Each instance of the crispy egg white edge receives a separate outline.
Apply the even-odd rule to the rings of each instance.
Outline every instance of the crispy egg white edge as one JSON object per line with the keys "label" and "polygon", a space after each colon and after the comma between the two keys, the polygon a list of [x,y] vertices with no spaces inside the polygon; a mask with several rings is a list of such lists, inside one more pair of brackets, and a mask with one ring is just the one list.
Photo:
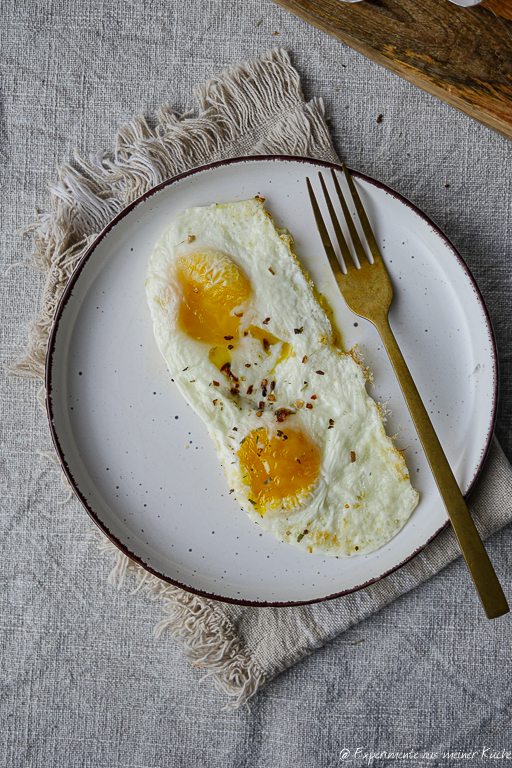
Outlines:
{"label": "crispy egg white edge", "polygon": [[[234,488],[235,497],[252,520],[281,540],[306,551],[336,556],[364,554],[382,546],[397,534],[409,517],[418,501],[418,493],[412,488],[403,458],[384,431],[380,410],[366,391],[363,369],[352,357],[332,348],[333,334],[330,322],[314,295],[313,285],[291,252],[291,238],[277,230],[259,198],[235,203],[187,209],[173,221],[158,240],[148,266],[146,290],[158,346],[180,391],[205,423],[216,446],[230,488]],[[167,288],[170,268],[175,257],[203,248],[224,251],[241,267],[251,281],[254,305],[268,307],[269,297],[276,295],[276,285],[285,285],[292,305],[279,315],[280,302],[274,307],[268,328],[275,336],[293,344],[296,356],[277,366],[274,377],[283,384],[275,407],[285,407],[301,396],[287,391],[284,382],[289,379],[297,381],[304,375],[303,355],[308,355],[314,369],[331,368],[335,359],[335,375],[317,376],[313,387],[319,400],[341,402],[349,396],[352,408],[335,419],[344,418],[347,433],[335,428],[325,432],[325,422],[329,417],[322,408],[297,410],[292,421],[310,435],[326,435],[321,450],[330,445],[329,457],[324,451],[314,499],[299,509],[289,510],[285,517],[258,514],[248,500],[248,487],[242,484],[236,455],[237,441],[232,436],[232,427],[240,424],[240,410],[218,370],[205,356],[205,345],[190,338],[176,327],[177,306]],[[398,499],[401,503],[390,516],[389,506],[373,501],[373,511],[349,494],[351,514],[338,509],[340,488],[347,492],[333,474],[334,464],[344,455],[338,474],[353,474],[353,486],[364,491],[357,460],[349,465],[350,453],[355,450],[356,456],[370,454],[383,470],[384,492],[388,484],[399,489]],[[319,529],[309,526],[318,514],[324,515],[324,529],[345,530],[344,539],[336,546],[313,539]],[[257,427],[275,426],[275,417],[268,410],[258,419],[253,409],[248,416],[244,432],[238,431],[235,436],[241,438]],[[350,415],[363,414],[366,427],[357,437],[350,428]],[[223,412],[211,404],[215,396],[223,403]],[[300,335],[294,333],[298,317],[304,329]],[[236,260],[241,239],[244,250],[243,259]],[[215,378],[221,385],[212,393],[211,381]],[[258,233],[257,243],[251,241],[254,224]],[[367,511],[355,515],[353,504]],[[206,367],[204,381],[195,377]],[[187,242],[189,234],[196,238],[192,244]],[[340,529],[340,518],[349,519]],[[323,418],[324,430],[316,423]],[[335,407],[333,403],[327,409],[330,414]],[[258,322],[267,314],[265,308]],[[280,428],[293,425],[286,422]]]}

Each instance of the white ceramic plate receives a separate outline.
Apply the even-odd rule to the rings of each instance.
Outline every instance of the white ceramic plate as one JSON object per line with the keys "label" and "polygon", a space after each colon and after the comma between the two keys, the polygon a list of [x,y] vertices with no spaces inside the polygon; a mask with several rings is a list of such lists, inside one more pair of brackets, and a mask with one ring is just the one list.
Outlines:
{"label": "white ceramic plate", "polygon": [[[387,574],[414,555],[445,526],[448,519],[380,339],[370,324],[350,313],[339,294],[321,246],[308,199],[305,179],[330,166],[321,162],[287,157],[253,157],[212,165],[189,172],[159,186],[124,210],[102,233],[79,264],[61,302],[50,341],[47,365],[48,412],[55,445],[73,488],[98,525],[126,553],[160,577],[186,589],[223,600],[259,604],[288,604],[321,600],[357,589]],[[144,289],[146,266],[157,238],[168,223],[186,207],[262,196],[277,225],[289,228],[295,239],[295,252],[331,304],[347,350],[357,343],[374,376],[373,396],[392,410],[387,429],[405,453],[412,480],[422,499],[405,527],[388,545],[368,555],[341,559],[306,554],[276,540],[251,523],[229,494],[223,472],[205,427],[174,387],[154,341]],[[496,400],[496,360],[492,331],[482,298],[459,254],[433,224],[402,197],[374,181],[355,172],[356,181],[393,281],[395,296],[389,319],[461,488],[468,492],[483,463],[493,429]]]}

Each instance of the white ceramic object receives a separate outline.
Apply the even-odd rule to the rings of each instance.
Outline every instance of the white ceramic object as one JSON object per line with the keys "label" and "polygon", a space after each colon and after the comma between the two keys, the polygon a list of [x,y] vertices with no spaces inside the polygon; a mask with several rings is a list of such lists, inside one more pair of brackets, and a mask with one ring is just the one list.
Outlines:
{"label": "white ceramic object", "polygon": [[[451,0],[449,1],[459,6],[466,7],[471,7],[476,5],[483,1],[481,0]],[[353,0],[348,0],[351,1]]]}
{"label": "white ceramic object", "polygon": [[[449,0],[453,3],[463,7],[470,7],[478,4],[482,2],[482,0]],[[340,0],[343,2],[353,3],[357,2],[361,2],[363,0]]]}
{"label": "white ceramic object", "polygon": [[[156,188],[122,212],[103,232],[80,263],[60,304],[50,342],[47,369],[48,411],[55,444],[70,482],[95,521],[125,552],[164,579],[195,592],[226,600],[264,604],[285,604],[316,601],[356,589],[388,573],[413,556],[447,524],[447,517],[379,336],[370,324],[349,312],[336,288],[314,222],[304,180],[329,166],[313,160],[253,157],[216,164],[187,173]],[[278,541],[250,521],[229,494],[223,473],[204,425],[184,401],[171,380],[155,344],[144,290],[146,266],[155,242],[166,225],[186,207],[248,198],[260,194],[278,225],[290,229],[295,239],[295,252],[333,308],[347,349],[357,344],[374,375],[373,396],[393,411],[386,426],[404,452],[413,482],[422,499],[405,527],[388,545],[368,555],[341,559],[306,554]],[[356,181],[396,289],[390,321],[462,490],[467,492],[481,468],[492,433],[496,402],[496,360],[492,332],[484,304],[467,268],[450,243],[424,215],[385,186],[355,172]]]}
{"label": "white ceramic object", "polygon": [[[463,7],[470,7],[478,4],[482,2],[482,0],[449,0],[453,3]],[[340,0],[343,2],[353,3],[357,2],[361,2],[363,0]]]}

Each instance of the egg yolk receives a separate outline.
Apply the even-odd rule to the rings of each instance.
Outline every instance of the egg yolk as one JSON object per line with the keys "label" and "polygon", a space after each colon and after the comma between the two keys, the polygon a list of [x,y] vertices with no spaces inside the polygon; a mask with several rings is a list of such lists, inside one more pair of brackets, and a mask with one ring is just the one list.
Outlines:
{"label": "egg yolk", "polygon": [[299,505],[315,483],[319,473],[320,457],[319,450],[309,437],[299,430],[286,428],[270,435],[264,427],[253,431],[247,435],[238,452],[242,471],[243,482],[250,486],[251,492],[250,500],[262,515],[266,508],[275,508],[284,503],[287,507]]}
{"label": "egg yolk", "polygon": [[241,306],[249,299],[251,292],[251,285],[245,274],[227,255],[220,251],[206,249],[182,256],[176,263],[176,278],[182,290],[182,297],[179,310],[178,322],[183,331],[193,338],[209,344],[227,346],[238,334],[240,322]]}

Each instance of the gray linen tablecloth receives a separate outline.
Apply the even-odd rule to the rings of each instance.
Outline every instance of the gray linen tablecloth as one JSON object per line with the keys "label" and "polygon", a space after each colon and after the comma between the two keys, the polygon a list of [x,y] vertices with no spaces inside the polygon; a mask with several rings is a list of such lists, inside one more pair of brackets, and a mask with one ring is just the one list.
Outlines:
{"label": "gray linen tablecloth", "polygon": [[[272,681],[246,709],[223,714],[219,694],[182,660],[180,648],[165,640],[155,642],[150,632],[161,613],[151,602],[113,591],[106,583],[108,565],[90,546],[90,522],[75,500],[65,505],[57,470],[37,449],[51,448],[44,417],[35,403],[37,384],[9,377],[2,382],[1,526],[1,765],[12,766],[258,766],[328,766],[342,763],[341,750],[349,749],[348,765],[368,764],[356,751],[437,753],[438,757],[407,757],[407,765],[483,765],[510,747],[510,618],[488,623],[475,598],[462,560]],[[508,319],[510,300],[509,254],[511,144],[269,3],[250,0],[241,7],[222,0],[181,4],[78,0],[70,8],[61,3],[3,2],[0,42],[3,81],[0,120],[2,180],[2,271],[24,257],[16,230],[33,219],[33,209],[47,207],[46,185],[76,145],[82,153],[110,145],[116,128],[139,111],[148,115],[165,100],[180,113],[193,106],[192,87],[236,61],[257,55],[277,42],[290,51],[308,97],[323,96],[337,151],[346,162],[396,188],[433,218],[465,257],[485,297],[496,331],[501,368],[501,401],[497,435],[511,458],[510,399],[511,345]],[[41,275],[16,265],[5,278],[0,299],[2,361],[12,362],[25,344],[25,325],[35,315],[41,290]],[[511,556],[509,527],[490,539],[488,549],[507,590]],[[447,751],[473,753],[472,758],[443,757]],[[399,758],[381,757],[372,765],[394,765]]]}

